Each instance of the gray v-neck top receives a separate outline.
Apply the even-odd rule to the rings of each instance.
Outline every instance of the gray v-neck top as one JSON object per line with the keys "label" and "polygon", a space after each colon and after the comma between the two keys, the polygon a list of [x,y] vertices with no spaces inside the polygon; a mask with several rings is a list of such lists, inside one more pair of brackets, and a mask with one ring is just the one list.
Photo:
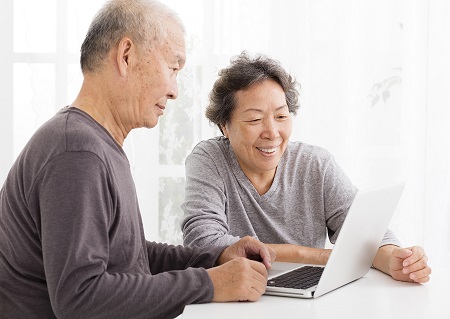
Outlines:
{"label": "gray v-neck top", "polygon": [[[185,245],[207,246],[211,244],[222,245],[232,244],[242,237],[248,235],[255,237],[265,243],[280,244],[286,243],[318,248],[323,248],[326,242],[327,232],[331,242],[334,243],[357,190],[329,152],[323,148],[299,142],[290,142],[278,165],[272,185],[265,194],[260,196],[240,167],[228,139],[219,136],[199,143],[186,159],[186,197],[182,207],[185,213],[181,224]],[[392,232],[388,229],[381,245],[391,244],[401,245]]]}

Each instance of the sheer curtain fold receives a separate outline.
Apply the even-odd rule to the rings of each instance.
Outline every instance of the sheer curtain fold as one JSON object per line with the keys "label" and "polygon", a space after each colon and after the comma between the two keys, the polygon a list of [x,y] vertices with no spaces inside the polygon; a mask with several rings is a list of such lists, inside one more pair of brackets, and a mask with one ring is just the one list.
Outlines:
{"label": "sheer curtain fold", "polygon": [[425,147],[426,153],[425,178],[424,238],[425,245],[432,248],[431,262],[440,265],[448,265],[450,261],[450,125],[450,96],[447,91],[450,86],[450,44],[448,40],[448,30],[450,30],[450,22],[448,18],[450,11],[449,2],[442,0],[434,0],[429,2],[428,31],[428,37],[427,84],[426,88],[427,92],[426,131]]}
{"label": "sheer curtain fold", "polygon": [[[177,11],[185,23],[187,32],[187,64],[179,78],[179,98],[170,104],[156,129],[132,131],[124,146],[135,178],[147,239],[181,243],[179,223],[184,191],[184,159],[195,144],[219,133],[206,120],[203,114],[209,92],[220,68],[227,65],[231,57],[246,49],[250,54],[263,53],[278,59],[302,84],[300,112],[294,120],[293,139],[315,144],[329,149],[357,186],[362,188],[383,185],[403,179],[408,183],[391,226],[405,246],[416,244],[425,246],[432,265],[447,265],[450,259],[450,97],[447,92],[450,85],[450,44],[447,33],[450,28],[450,4],[444,0],[413,1],[399,0],[362,1],[358,0],[189,0],[164,0]],[[54,0],[48,0],[36,6],[33,0],[6,1],[4,6],[16,10],[13,15],[0,13],[6,24],[0,32],[15,41],[0,53],[5,72],[0,75],[4,105],[0,119],[2,146],[0,176],[2,183],[14,159],[33,131],[53,112],[73,100],[81,82],[81,74],[74,58],[93,14],[103,2],[60,0],[57,8]],[[42,35],[48,45],[23,52],[24,45],[38,45],[29,39],[32,21],[28,7],[50,17],[42,27],[51,29],[50,22],[60,31]],[[59,10],[67,10],[67,19],[58,18]],[[48,55],[46,51],[54,48],[58,50]],[[11,34],[15,24],[17,33]]]}

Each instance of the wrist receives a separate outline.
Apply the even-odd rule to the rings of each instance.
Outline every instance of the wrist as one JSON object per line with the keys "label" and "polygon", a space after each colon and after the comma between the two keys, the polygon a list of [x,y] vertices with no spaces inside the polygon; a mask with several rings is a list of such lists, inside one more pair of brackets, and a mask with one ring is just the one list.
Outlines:
{"label": "wrist", "polygon": [[318,264],[323,265],[325,265],[327,263],[331,253],[332,249],[319,249],[319,251]]}
{"label": "wrist", "polygon": [[392,253],[393,249],[397,248],[397,246],[391,245],[386,245],[379,248],[377,253],[373,261],[372,266],[372,267],[389,275],[392,276],[391,269],[390,264],[391,266],[391,261]]}
{"label": "wrist", "polygon": [[300,259],[302,263],[324,265],[326,264],[329,258],[331,251],[331,249],[324,249],[299,246],[299,250],[298,251],[299,255],[299,259]]}
{"label": "wrist", "polygon": [[232,258],[227,257],[228,253],[228,247],[230,246],[225,246],[218,256],[215,262],[214,267],[217,266],[221,265],[225,263]]}

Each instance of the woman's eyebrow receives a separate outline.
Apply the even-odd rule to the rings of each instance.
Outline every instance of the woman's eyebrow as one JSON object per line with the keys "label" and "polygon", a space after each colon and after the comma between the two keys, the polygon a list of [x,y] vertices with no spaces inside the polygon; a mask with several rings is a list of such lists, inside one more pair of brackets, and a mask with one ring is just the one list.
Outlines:
{"label": "woman's eyebrow", "polygon": [[[248,108],[250,109],[246,109],[243,113],[249,112],[254,111],[252,112],[257,112],[262,113],[263,111],[263,110],[255,108]],[[288,107],[287,104],[283,104],[285,105],[279,106],[279,107],[274,110],[277,111],[278,111],[284,108]]]}

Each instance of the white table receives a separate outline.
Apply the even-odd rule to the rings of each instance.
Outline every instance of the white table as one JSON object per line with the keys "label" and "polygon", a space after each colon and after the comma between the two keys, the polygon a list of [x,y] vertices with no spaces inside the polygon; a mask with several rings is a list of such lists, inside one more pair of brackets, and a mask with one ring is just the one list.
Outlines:
{"label": "white table", "polygon": [[314,318],[339,319],[343,318],[374,319],[386,319],[390,318],[401,319],[405,318],[412,319],[418,318],[431,319],[450,318],[450,268],[433,270],[430,282],[423,284],[414,284],[395,281],[390,277],[376,270],[371,269],[365,277],[320,297],[316,299],[303,299],[269,296],[264,295],[256,302],[213,303],[187,306],[182,314],[181,319],[201,318],[228,319],[251,318],[259,319],[266,318],[276,319],[285,318]]}

